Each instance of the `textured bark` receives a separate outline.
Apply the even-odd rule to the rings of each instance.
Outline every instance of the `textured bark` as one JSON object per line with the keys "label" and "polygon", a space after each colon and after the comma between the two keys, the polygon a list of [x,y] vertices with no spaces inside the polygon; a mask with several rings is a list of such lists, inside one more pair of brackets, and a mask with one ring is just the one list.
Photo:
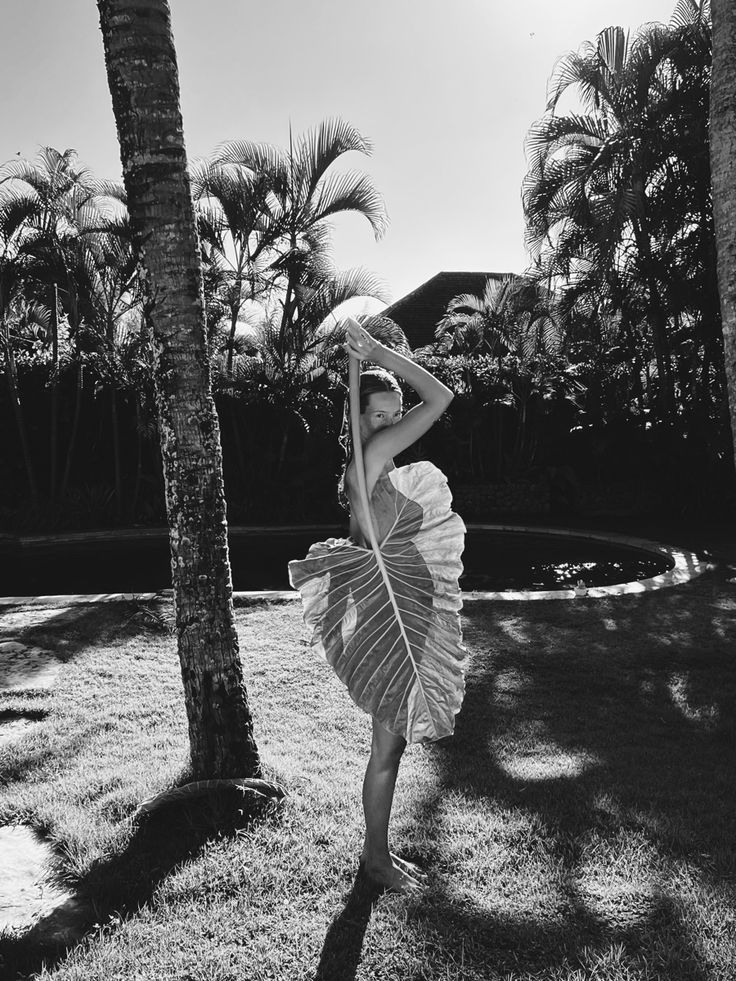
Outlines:
{"label": "textured bark", "polygon": [[178,644],[189,724],[194,780],[261,775],[234,623],[219,430],[210,384],[199,251],[179,105],[178,73],[167,0],[98,0],[109,84],[117,126],[135,246],[138,252],[154,346],[155,384],[169,523]]}
{"label": "textured bark", "polygon": [[736,457],[736,5],[733,0],[712,0],[713,36],[713,56],[710,115],[710,146],[714,217],[725,364],[732,436]]}

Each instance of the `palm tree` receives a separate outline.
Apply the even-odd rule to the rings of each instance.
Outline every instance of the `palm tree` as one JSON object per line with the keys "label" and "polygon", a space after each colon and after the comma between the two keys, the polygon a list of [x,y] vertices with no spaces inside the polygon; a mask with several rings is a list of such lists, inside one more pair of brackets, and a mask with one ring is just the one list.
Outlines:
{"label": "palm tree", "polygon": [[77,262],[75,274],[81,317],[92,345],[91,365],[109,393],[116,509],[117,521],[123,517],[125,498],[123,493],[119,417],[119,389],[129,387],[121,356],[130,345],[129,314],[139,303],[136,258],[130,238],[130,231],[127,216],[107,230],[81,237],[77,249]]}
{"label": "palm tree", "polygon": [[[124,213],[124,192],[119,184],[97,178],[89,170],[78,163],[76,151],[69,149],[62,153],[50,146],[39,150],[36,162],[23,159],[12,160],[0,166],[0,186],[3,198],[23,219],[18,249],[35,281],[46,284],[51,312],[51,341],[52,357],[50,379],[51,396],[50,415],[50,501],[55,502],[58,489],[58,386],[60,368],[58,336],[59,306],[63,308],[69,321],[72,345],[82,321],[80,283],[83,278],[88,236],[109,229]],[[62,497],[68,483],[80,418],[83,380],[83,360],[76,358],[77,384],[72,426],[68,441],[61,490]]]}
{"label": "palm tree", "polygon": [[[556,310],[555,299],[541,281],[510,274],[497,279],[489,278],[482,295],[462,294],[452,299],[437,326],[435,350],[446,355],[462,355],[465,363],[463,388],[470,410],[467,430],[471,462],[474,455],[477,431],[482,427],[481,407],[493,406],[492,421],[496,454],[496,473],[502,473],[504,466],[504,408],[511,407],[516,411],[517,431],[514,456],[519,464],[525,452],[529,404],[547,383],[540,367],[546,357],[555,358],[561,353],[565,338]],[[489,359],[495,362],[492,378],[487,377],[486,363]],[[484,377],[483,384],[478,386],[476,376],[479,370]]]}
{"label": "palm tree", "polygon": [[27,217],[33,212],[33,202],[16,195],[9,194],[5,188],[0,188],[0,344],[2,348],[4,373],[14,415],[33,508],[39,508],[40,496],[18,383],[13,334],[17,324],[18,304],[23,303],[22,291],[24,275],[23,243]]}
{"label": "palm tree", "polygon": [[[680,21],[669,28],[656,24],[645,25],[631,40],[622,28],[611,27],[600,33],[595,44],[585,43],[580,52],[567,55],[558,62],[551,80],[546,115],[532,127],[526,142],[531,164],[523,189],[528,241],[534,256],[548,275],[568,277],[585,261],[619,272],[626,266],[633,266],[646,289],[647,319],[656,358],[661,419],[671,420],[675,407],[667,305],[663,294],[672,270],[661,254],[662,243],[673,238],[663,227],[664,216],[679,215],[677,234],[694,223],[690,210],[673,209],[674,188],[685,186],[682,135],[683,105],[687,102],[696,118],[701,88],[687,86],[692,73],[687,69],[683,53],[697,33],[703,35],[705,20],[685,17],[694,0],[683,0],[676,11]],[[556,115],[561,97],[574,87],[585,111]]]}
{"label": "palm tree", "polygon": [[147,316],[151,324],[155,358],[155,383],[170,532],[177,638],[189,725],[192,770],[195,781],[211,778],[258,777],[261,771],[234,623],[218,423],[210,388],[210,367],[206,343],[199,247],[180,114],[178,72],[167,0],[98,0],[109,86],[118,130],[134,243],[146,273],[143,283]]}
{"label": "palm tree", "polygon": [[277,258],[271,267],[273,281],[282,288],[280,333],[285,337],[298,317],[298,288],[308,278],[320,278],[320,267],[325,262],[329,263],[329,219],[337,214],[356,213],[368,221],[378,240],[387,226],[387,215],[382,198],[367,175],[358,171],[335,172],[334,165],[348,152],[371,153],[371,144],[348,122],[338,118],[326,120],[294,141],[290,138],[289,151],[268,144],[243,141],[224,142],[215,152],[214,159],[222,164],[233,164],[245,168],[254,178],[264,177],[268,188],[266,210],[262,215],[261,238],[276,249]]}
{"label": "palm tree", "polygon": [[435,335],[439,348],[446,354],[465,353],[487,354],[495,358],[501,358],[509,349],[512,325],[511,299],[519,277],[510,274],[497,279],[489,277],[482,295],[460,294],[449,302],[445,313],[436,326]]}
{"label": "palm tree", "polygon": [[541,330],[539,322],[522,318],[510,352],[504,362],[504,374],[510,393],[508,404],[514,408],[516,416],[516,434],[509,462],[515,472],[524,472],[532,465],[538,445],[538,434],[534,424],[536,418],[544,414],[553,404],[568,402],[580,409],[579,400],[586,388],[562,354],[562,338],[558,332]]}
{"label": "palm tree", "polygon": [[481,296],[462,294],[451,300],[443,317],[437,325],[435,335],[441,346],[454,345],[464,353],[485,353],[497,358],[504,356],[523,332],[525,343],[537,350],[557,353],[562,345],[564,337],[556,314],[554,297],[539,279],[508,274],[498,279],[489,278]]}
{"label": "palm tree", "polygon": [[713,20],[713,64],[710,119],[711,133],[710,145],[720,298],[732,440],[736,457],[736,9],[730,0],[712,0]]}
{"label": "palm tree", "polygon": [[245,300],[256,300],[265,290],[267,283],[265,272],[274,257],[271,252],[281,231],[270,213],[268,198],[271,190],[270,176],[239,163],[202,159],[191,166],[192,191],[197,211],[198,226],[205,262],[217,272],[217,292],[229,315],[229,331],[227,345],[227,371],[231,375],[237,326]]}
{"label": "palm tree", "polygon": [[40,495],[21,397],[14,346],[27,338],[29,330],[47,331],[51,317],[48,309],[39,304],[28,303],[20,296],[11,299],[4,307],[0,321],[0,344],[3,356],[3,367],[14,416],[28,483],[31,503],[35,511],[40,507]]}
{"label": "palm tree", "polygon": [[[284,480],[287,448],[295,425],[307,434],[318,421],[323,428],[329,429],[333,413],[334,393],[345,373],[347,359],[341,346],[345,339],[345,325],[340,316],[340,308],[348,301],[360,298],[387,301],[385,285],[373,275],[361,269],[337,271],[322,256],[317,277],[309,267],[302,270],[302,279],[293,286],[295,301],[289,331],[282,330],[283,309],[277,301],[272,301],[252,323],[241,350],[235,354],[231,373],[220,361],[219,382],[221,389],[235,398],[267,408],[276,421],[278,436],[278,448],[271,480]],[[408,341],[398,326],[385,317],[370,318],[370,328],[381,341],[409,354]]]}
{"label": "palm tree", "polygon": [[587,390],[586,409],[587,418],[597,428],[617,417],[635,417],[643,428],[648,417],[646,395],[651,382],[649,367],[654,357],[648,332],[639,330],[639,325],[646,320],[647,297],[643,285],[632,269],[624,266],[621,270],[607,270],[581,256],[574,276],[560,287],[557,313],[565,332],[570,361],[584,377]]}

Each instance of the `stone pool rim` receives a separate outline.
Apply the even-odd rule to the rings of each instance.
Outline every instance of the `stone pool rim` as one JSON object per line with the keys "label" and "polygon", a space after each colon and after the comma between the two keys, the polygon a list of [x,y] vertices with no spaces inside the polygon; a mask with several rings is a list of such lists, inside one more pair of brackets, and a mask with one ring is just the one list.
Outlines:
{"label": "stone pool rim", "polygon": [[[466,523],[468,531],[521,532],[597,541],[626,546],[655,554],[672,562],[672,568],[653,577],[612,585],[588,587],[584,595],[576,594],[575,589],[569,587],[551,590],[503,590],[491,591],[469,590],[462,593],[464,602],[479,600],[517,601],[522,600],[573,600],[580,602],[590,598],[602,598],[648,592],[692,581],[707,570],[709,564],[692,550],[626,534],[560,527],[503,523]],[[50,606],[137,600],[143,602],[170,597],[173,590],[167,589],[158,592],[38,595],[34,596],[0,596],[0,607],[21,605]],[[109,540],[114,538],[168,536],[168,529],[140,528],[62,534],[55,536],[28,536],[17,540],[30,544],[86,540]],[[336,525],[271,526],[230,526],[229,534],[247,534],[313,532],[316,536],[335,531]],[[233,591],[233,601],[268,600],[281,602],[299,600],[299,594],[293,590]]]}

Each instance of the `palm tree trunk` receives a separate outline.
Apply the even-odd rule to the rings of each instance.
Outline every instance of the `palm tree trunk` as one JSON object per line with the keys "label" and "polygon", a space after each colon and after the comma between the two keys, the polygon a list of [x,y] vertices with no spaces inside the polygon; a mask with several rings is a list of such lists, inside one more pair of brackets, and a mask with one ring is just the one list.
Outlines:
{"label": "palm tree trunk", "polygon": [[146,274],[143,279],[155,350],[155,389],[162,448],[172,561],[177,638],[188,717],[193,778],[197,780],[259,775],[261,768],[240,658],[233,611],[219,427],[212,395],[203,307],[200,257],[179,105],[178,71],[167,0],[98,0],[109,84],[117,126],[134,242]]}
{"label": "palm tree trunk", "polygon": [[232,378],[234,350],[234,344],[237,325],[238,309],[234,304],[231,309],[231,322],[227,348],[227,374],[228,378]]}
{"label": "palm tree trunk", "polygon": [[639,356],[637,352],[632,359],[633,366],[632,381],[634,392],[634,396],[638,406],[640,424],[643,429],[646,419],[646,399],[643,381],[642,382],[643,370]]}
{"label": "palm tree trunk", "polygon": [[[112,433],[114,485],[115,491],[115,518],[118,523],[123,520],[124,506],[122,486],[122,472],[117,382],[114,373],[110,381],[110,420]],[[114,304],[110,303],[108,307],[106,321],[106,337],[110,352],[115,350],[115,328],[113,312]]]}
{"label": "palm tree trunk", "polygon": [[649,297],[650,323],[659,378],[658,393],[661,421],[667,424],[671,423],[674,417],[674,399],[672,373],[666,317],[661,302],[658,285],[652,271],[653,264],[649,234],[644,222],[641,220],[634,223],[634,234],[638,249],[642,258],[642,264]]}
{"label": "palm tree trunk", "polygon": [[25,423],[17,382],[17,373],[7,324],[2,324],[2,331],[4,362],[4,369],[17,429],[28,482],[32,505],[37,509],[40,502],[40,498]]}
{"label": "palm tree trunk", "polygon": [[52,346],[51,389],[50,412],[50,463],[49,498],[53,509],[57,491],[58,439],[58,382],[59,360],[58,337],[58,287],[54,284],[51,322]]}
{"label": "palm tree trunk", "polygon": [[[698,182],[696,187],[699,202],[701,234],[701,260],[704,269],[705,281],[704,291],[705,297],[701,312],[701,328],[703,332],[704,354],[704,361],[702,373],[704,394],[711,414],[718,411],[721,399],[727,388],[725,372],[722,356],[722,336],[720,319],[717,315],[719,308],[717,258],[715,236],[712,231],[713,213],[711,181]],[[710,377],[711,364],[718,380],[714,393]]]}
{"label": "palm tree trunk", "polygon": [[732,441],[736,458],[736,7],[732,0],[712,0],[713,38],[713,55],[710,112],[710,147],[714,216],[718,265],[718,277]]}

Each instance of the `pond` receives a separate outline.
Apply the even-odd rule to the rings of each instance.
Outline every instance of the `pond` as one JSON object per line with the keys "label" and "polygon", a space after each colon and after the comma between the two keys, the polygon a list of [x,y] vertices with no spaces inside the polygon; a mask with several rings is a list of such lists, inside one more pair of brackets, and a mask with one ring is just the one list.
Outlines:
{"label": "pond", "polygon": [[[646,549],[571,533],[557,533],[524,529],[481,529],[470,527],[463,559],[465,571],[460,583],[464,590],[543,590],[569,588],[582,578],[587,586],[611,585],[645,579],[671,569],[675,563],[666,554]],[[38,537],[5,542],[0,552],[0,594],[20,596],[51,594],[122,592],[152,592],[171,587],[167,537],[161,530],[132,531],[100,533],[92,537],[67,535],[52,538]],[[250,530],[233,528],[230,533],[230,556],[235,590],[289,589],[287,563],[292,558],[303,558],[312,542],[344,534],[343,529],[320,527],[295,531],[291,529]]]}

